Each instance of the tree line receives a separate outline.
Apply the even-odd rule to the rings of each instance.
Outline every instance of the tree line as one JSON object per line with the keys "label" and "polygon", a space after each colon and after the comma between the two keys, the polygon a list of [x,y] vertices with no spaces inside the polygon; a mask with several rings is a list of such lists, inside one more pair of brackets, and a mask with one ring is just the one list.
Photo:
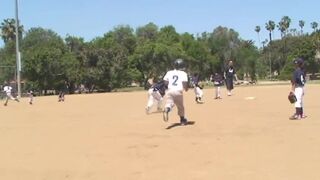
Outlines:
{"label": "tree line", "polygon": [[[99,37],[87,42],[83,38],[69,35],[64,39],[52,30],[39,27],[24,31],[23,26],[19,27],[19,36],[21,40],[22,68],[22,77],[25,89],[31,88],[42,92],[59,89],[67,80],[71,93],[82,84],[90,90],[109,91],[119,88],[130,86],[134,83],[147,88],[147,82],[149,78],[161,78],[167,70],[171,69],[173,61],[177,58],[183,58],[187,65],[186,70],[189,74],[198,73],[203,79],[216,72],[223,73],[227,61],[233,60],[240,79],[249,78],[253,80],[269,78],[271,73],[276,78],[288,79],[292,67],[290,63],[294,57],[300,56],[306,60],[308,69],[314,73],[319,71],[319,63],[315,57],[319,46],[319,32],[315,31],[311,34],[295,34],[288,30],[289,26],[285,23],[282,38],[278,40],[271,40],[261,48],[256,47],[253,40],[243,40],[234,29],[220,26],[215,28],[212,32],[205,32],[195,35],[188,33],[179,34],[172,25],[160,27],[153,23],[149,23],[135,29],[127,25],[118,26]],[[0,83],[13,80],[15,71],[13,67],[15,66],[15,19],[6,19],[1,24],[1,36],[5,44],[0,50],[0,75]],[[258,25],[255,30],[259,33],[258,29]]]}

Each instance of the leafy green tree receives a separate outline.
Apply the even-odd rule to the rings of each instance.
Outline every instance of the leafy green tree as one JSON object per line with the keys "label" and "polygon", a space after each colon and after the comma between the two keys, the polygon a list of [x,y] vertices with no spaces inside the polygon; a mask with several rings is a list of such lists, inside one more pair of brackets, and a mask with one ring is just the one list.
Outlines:
{"label": "leafy green tree", "polygon": [[206,43],[200,40],[196,39],[192,35],[188,33],[183,33],[180,38],[181,40],[181,44],[184,52],[186,53],[189,67],[188,70],[191,73],[198,73],[202,79],[210,76],[213,72],[216,72],[221,71],[219,65],[218,67],[219,62],[218,58],[214,57],[216,56],[211,55]]}
{"label": "leafy green tree", "polygon": [[128,52],[129,53],[133,53],[135,49],[136,45],[136,38],[133,32],[135,31],[129,26],[117,26],[119,27],[115,27],[113,30],[106,33],[105,33],[103,38],[99,38],[93,41],[100,47],[107,48],[105,49],[110,48],[115,44],[117,44],[126,48]]}
{"label": "leafy green tree", "polygon": [[166,45],[171,45],[177,43],[179,43],[180,39],[180,36],[176,31],[174,27],[170,25],[171,26],[166,26],[160,29],[157,40],[158,42],[168,44]]}
{"label": "leafy green tree", "polygon": [[131,67],[134,67],[141,74],[139,79],[142,85],[147,89],[147,83],[148,79],[153,78],[157,79],[163,77],[166,71],[172,68],[172,64],[173,60],[179,57],[184,57],[182,52],[179,46],[168,46],[167,44],[154,42],[148,42],[138,46],[134,54],[130,57],[131,63]]}
{"label": "leafy green tree", "polygon": [[237,62],[238,68],[239,66],[238,74],[240,78],[244,77],[245,78],[250,78],[250,80],[255,81],[257,80],[257,69],[258,63],[259,53],[257,49],[254,45],[252,41],[242,41],[240,45],[239,50],[237,57],[238,61]]}
{"label": "leafy green tree", "polygon": [[134,36],[132,28],[128,26],[120,26],[111,31],[105,34],[103,38],[99,38],[95,39],[92,43],[94,49],[93,54],[88,57],[89,62],[95,62],[94,64],[90,63],[93,70],[94,74],[97,74],[96,82],[98,87],[104,89],[105,87],[107,91],[111,91],[112,89],[117,88],[124,87],[128,85],[133,81],[129,74],[132,74],[133,71],[127,69],[130,67],[129,56],[131,54],[135,51],[137,43],[136,37]]}
{"label": "leafy green tree", "polygon": [[69,56],[67,49],[61,37],[51,30],[47,30],[42,28],[31,28],[27,33],[22,43],[22,47],[24,56],[23,60],[23,74],[25,78],[33,83],[35,87],[33,88],[46,91],[52,89],[58,89],[61,83],[63,83],[70,74],[66,74],[67,65],[73,64],[74,62],[69,63],[65,63],[64,60],[65,59],[71,60],[64,56]]}
{"label": "leafy green tree", "polygon": [[237,32],[232,29],[227,29],[229,28],[219,26],[209,35],[208,42],[208,49],[210,49],[211,55],[212,55],[216,56],[219,60],[220,71],[224,70],[225,66],[229,60],[234,60],[236,65],[237,63],[237,54],[240,46],[240,42],[239,35]]}
{"label": "leafy green tree", "polygon": [[[68,60],[64,60],[63,62],[73,62],[73,64],[69,64],[71,65],[66,67],[68,67],[77,66],[75,67],[67,70],[68,77],[72,77],[73,81],[70,81],[70,87],[75,87],[84,84],[84,76],[87,72],[88,67],[86,62],[87,58],[88,45],[85,43],[83,38],[68,35],[65,39],[65,42],[70,54],[72,54],[72,56],[70,55],[66,56],[73,60],[66,61]],[[76,72],[71,71],[76,69]],[[70,89],[71,92],[75,89]]]}
{"label": "leafy green tree", "polygon": [[5,82],[10,82],[15,81],[16,68],[15,49],[15,42],[13,41],[9,41],[11,42],[7,42],[3,48],[0,48],[0,84],[2,84]]}
{"label": "leafy green tree", "polygon": [[158,26],[153,23],[148,23],[147,25],[140,27],[139,26],[136,30],[136,34],[139,40],[139,42],[144,43],[146,41],[155,41],[157,39],[158,33]]}

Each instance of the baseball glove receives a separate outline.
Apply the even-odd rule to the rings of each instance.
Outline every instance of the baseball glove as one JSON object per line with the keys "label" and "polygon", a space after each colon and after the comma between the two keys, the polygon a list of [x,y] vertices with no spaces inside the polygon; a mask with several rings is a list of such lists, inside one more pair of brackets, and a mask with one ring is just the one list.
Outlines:
{"label": "baseball glove", "polygon": [[288,99],[291,104],[295,103],[297,100],[297,99],[294,93],[292,92],[290,92],[288,96]]}

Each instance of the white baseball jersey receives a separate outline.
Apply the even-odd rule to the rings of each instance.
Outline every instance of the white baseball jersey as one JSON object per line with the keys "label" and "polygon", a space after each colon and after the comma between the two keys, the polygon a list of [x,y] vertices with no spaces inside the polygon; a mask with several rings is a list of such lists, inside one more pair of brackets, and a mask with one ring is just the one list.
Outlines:
{"label": "white baseball jersey", "polygon": [[7,86],[4,87],[4,92],[8,93],[6,94],[11,94],[12,88],[13,87]]}
{"label": "white baseball jersey", "polygon": [[178,70],[172,70],[167,72],[163,79],[164,80],[169,82],[168,85],[168,90],[172,90],[183,91],[183,83],[181,82],[186,82],[188,81],[188,77],[186,73],[184,71]]}

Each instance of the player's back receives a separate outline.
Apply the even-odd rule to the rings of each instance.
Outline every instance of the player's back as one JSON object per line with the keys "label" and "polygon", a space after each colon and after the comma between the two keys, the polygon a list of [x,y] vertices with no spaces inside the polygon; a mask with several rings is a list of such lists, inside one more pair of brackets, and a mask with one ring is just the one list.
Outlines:
{"label": "player's back", "polygon": [[9,93],[11,93],[12,88],[9,86],[5,86],[4,88],[4,92]]}
{"label": "player's back", "polygon": [[168,90],[172,90],[183,91],[183,82],[187,82],[188,81],[188,77],[187,75],[184,71],[178,70],[170,70],[172,71],[168,71],[164,78],[165,81],[168,81]]}

